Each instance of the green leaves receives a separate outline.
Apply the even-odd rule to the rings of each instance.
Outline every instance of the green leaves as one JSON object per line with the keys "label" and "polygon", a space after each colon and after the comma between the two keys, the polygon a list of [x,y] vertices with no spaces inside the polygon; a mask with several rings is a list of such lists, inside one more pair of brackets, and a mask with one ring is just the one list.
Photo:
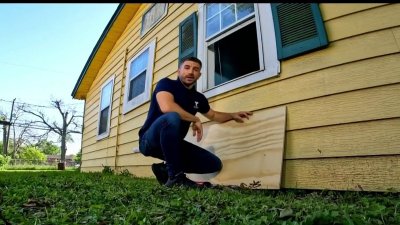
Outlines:
{"label": "green leaves", "polygon": [[292,190],[254,190],[247,187],[241,188],[225,187],[221,186],[216,189],[208,189],[166,188],[158,184],[154,179],[138,178],[130,175],[127,171],[117,174],[107,168],[105,173],[80,173],[72,171],[20,172],[0,171],[0,224],[39,224],[192,224],[225,224],[229,225],[240,224],[284,224],[288,225],[343,224],[365,225],[370,224],[400,224],[400,201],[399,194],[391,192],[385,193],[324,191]]}

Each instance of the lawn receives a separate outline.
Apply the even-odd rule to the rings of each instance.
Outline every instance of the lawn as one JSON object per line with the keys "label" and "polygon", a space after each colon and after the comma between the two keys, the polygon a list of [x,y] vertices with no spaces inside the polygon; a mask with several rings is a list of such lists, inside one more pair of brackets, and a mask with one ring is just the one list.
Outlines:
{"label": "lawn", "polygon": [[0,224],[137,224],[247,224],[363,224],[400,224],[400,194],[388,192],[384,193],[337,191],[285,190],[257,190],[246,188],[221,187],[205,189],[167,188],[160,186],[154,179],[133,177],[128,173],[117,175],[109,173],[81,173],[74,171],[0,171]]}

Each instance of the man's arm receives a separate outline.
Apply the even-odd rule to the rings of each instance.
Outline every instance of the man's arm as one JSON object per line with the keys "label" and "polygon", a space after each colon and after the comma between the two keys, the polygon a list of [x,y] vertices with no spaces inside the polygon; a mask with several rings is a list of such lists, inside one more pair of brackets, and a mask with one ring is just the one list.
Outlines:
{"label": "man's arm", "polygon": [[187,121],[192,122],[196,122],[201,120],[198,117],[191,114],[180,107],[174,100],[174,98],[172,94],[166,91],[161,91],[156,94],[156,98],[161,111],[164,113],[171,112],[176,112],[180,115],[181,119]]}
{"label": "man's arm", "polygon": [[216,111],[210,108],[210,109],[207,113],[203,114],[204,116],[213,121],[219,122],[221,123],[226,122],[232,120],[234,120],[239,123],[243,123],[245,121],[242,119],[246,118],[249,119],[249,116],[253,114],[252,112],[244,111],[236,112],[232,113],[222,112]]}
{"label": "man's arm", "polygon": [[172,94],[166,91],[161,91],[156,94],[156,98],[161,111],[164,113],[171,112],[177,112],[180,116],[182,120],[186,120],[187,121],[192,122],[192,126],[193,136],[197,136],[197,141],[199,142],[202,138],[203,133],[203,129],[202,124],[199,118],[199,117],[193,115],[189,113],[180,107],[174,100],[174,98]]}

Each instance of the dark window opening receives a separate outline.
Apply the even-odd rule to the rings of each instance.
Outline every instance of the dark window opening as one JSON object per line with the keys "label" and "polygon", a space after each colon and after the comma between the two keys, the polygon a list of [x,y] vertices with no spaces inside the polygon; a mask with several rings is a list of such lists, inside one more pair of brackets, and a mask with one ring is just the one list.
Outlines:
{"label": "dark window opening", "polygon": [[129,101],[143,93],[145,89],[146,75],[146,71],[144,71],[136,77],[130,81],[129,88],[129,92],[128,101]]}
{"label": "dark window opening", "polygon": [[100,113],[100,117],[99,130],[99,135],[104,133],[106,132],[108,127],[107,128],[108,123],[109,109],[110,108],[108,105],[107,107],[103,109]]}
{"label": "dark window opening", "polygon": [[256,25],[254,22],[222,39],[209,46],[209,50],[214,51],[214,63],[215,67],[213,71],[215,77],[213,86],[215,86],[250,73],[260,70],[258,45]]}

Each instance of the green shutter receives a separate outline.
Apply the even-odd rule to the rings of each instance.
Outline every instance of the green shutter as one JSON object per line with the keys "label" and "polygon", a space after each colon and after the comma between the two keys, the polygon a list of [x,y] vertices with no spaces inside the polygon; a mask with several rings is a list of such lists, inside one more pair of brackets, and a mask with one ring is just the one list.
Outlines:
{"label": "green shutter", "polygon": [[278,54],[278,59],[284,59],[296,56],[303,53],[322,48],[328,45],[328,41],[321,14],[317,3],[275,3],[271,4],[273,16]]}
{"label": "green shutter", "polygon": [[192,14],[179,24],[179,63],[184,59],[190,57],[197,57],[197,17],[196,12]]}

